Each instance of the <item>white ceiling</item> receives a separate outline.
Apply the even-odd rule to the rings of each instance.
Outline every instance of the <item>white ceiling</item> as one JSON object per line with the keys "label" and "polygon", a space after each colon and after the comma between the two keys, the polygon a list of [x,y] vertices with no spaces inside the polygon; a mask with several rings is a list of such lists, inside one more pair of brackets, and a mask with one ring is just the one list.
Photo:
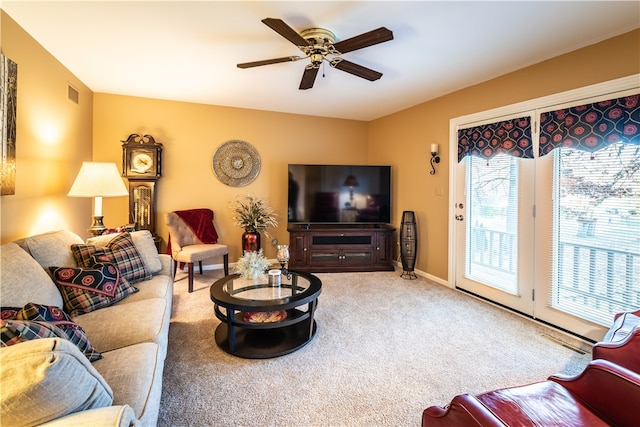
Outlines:
{"label": "white ceiling", "polygon": [[[2,0],[2,8],[42,45],[93,91],[153,98],[368,121],[640,27],[640,1],[582,1],[552,2],[530,1],[469,2],[447,1],[281,1],[50,1]],[[296,47],[260,21],[266,17],[282,19],[296,31],[317,27],[330,29],[339,41],[382,26],[393,31],[395,40],[344,54],[345,59],[383,73],[381,80],[371,82],[327,66],[320,70],[314,88],[304,91],[298,89],[306,60],[245,69],[236,68],[237,63],[301,54]]]}

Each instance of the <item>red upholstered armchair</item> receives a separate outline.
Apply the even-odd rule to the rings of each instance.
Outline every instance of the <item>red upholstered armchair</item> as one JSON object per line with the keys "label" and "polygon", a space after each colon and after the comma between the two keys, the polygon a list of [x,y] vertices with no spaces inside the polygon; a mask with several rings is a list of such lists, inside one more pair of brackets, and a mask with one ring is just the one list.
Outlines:
{"label": "red upholstered armchair", "polygon": [[174,261],[174,276],[178,262],[186,264],[188,269],[188,291],[193,292],[193,273],[194,263],[198,261],[200,274],[202,274],[202,261],[222,257],[223,261],[224,274],[228,276],[228,246],[218,243],[218,236],[213,223],[214,212],[210,209],[203,208],[199,209],[184,210],[171,212],[166,215],[166,222],[169,229],[169,239],[167,249],[167,253],[171,255]]}
{"label": "red upholstered armchair", "polygon": [[640,310],[632,312],[619,313],[615,315],[613,324],[602,340],[594,345],[592,349],[592,359],[605,359],[627,368],[637,373],[640,373]]}
{"label": "red upholstered armchair", "polygon": [[582,373],[574,377],[552,376],[546,381],[522,386],[497,390],[475,396],[467,394],[456,396],[447,407],[432,406],[423,411],[422,426],[515,426],[519,427],[532,426],[560,426],[564,427],[579,426],[640,426],[640,413],[637,407],[640,402],[640,375],[636,373],[605,360],[593,360]]}

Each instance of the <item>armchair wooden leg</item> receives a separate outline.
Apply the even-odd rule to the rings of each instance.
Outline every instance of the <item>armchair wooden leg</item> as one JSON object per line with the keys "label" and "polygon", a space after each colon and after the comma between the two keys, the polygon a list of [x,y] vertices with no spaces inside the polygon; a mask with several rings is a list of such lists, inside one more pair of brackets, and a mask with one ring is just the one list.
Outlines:
{"label": "armchair wooden leg", "polygon": [[229,275],[228,258],[228,254],[226,254],[223,256],[223,260],[224,272],[225,276],[227,276]]}
{"label": "armchair wooden leg", "polygon": [[199,273],[202,274],[203,274],[202,261],[199,261]]}
{"label": "armchair wooden leg", "polygon": [[188,291],[189,293],[193,292],[194,269],[194,264],[192,263],[187,263],[188,269]]}

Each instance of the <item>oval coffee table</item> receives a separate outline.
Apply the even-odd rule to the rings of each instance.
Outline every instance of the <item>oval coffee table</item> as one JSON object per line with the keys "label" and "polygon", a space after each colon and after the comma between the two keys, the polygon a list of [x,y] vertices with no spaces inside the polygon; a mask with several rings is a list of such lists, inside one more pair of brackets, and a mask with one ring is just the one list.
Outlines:
{"label": "oval coffee table", "polygon": [[270,286],[266,281],[242,279],[239,274],[232,274],[216,281],[210,288],[210,296],[214,304],[215,315],[223,322],[216,328],[215,337],[217,345],[226,352],[239,357],[259,359],[277,357],[293,352],[308,343],[315,335],[317,328],[314,315],[321,289],[321,280],[312,274],[288,270],[290,278],[283,274],[281,286]]}

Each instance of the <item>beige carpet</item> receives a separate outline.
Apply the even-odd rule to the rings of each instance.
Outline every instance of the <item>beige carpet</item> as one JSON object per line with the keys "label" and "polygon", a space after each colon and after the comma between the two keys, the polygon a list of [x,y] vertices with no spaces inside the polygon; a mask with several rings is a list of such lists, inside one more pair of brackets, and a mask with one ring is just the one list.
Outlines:
{"label": "beige carpet", "polygon": [[590,359],[590,355],[577,352],[548,336],[548,329],[529,320],[424,279],[401,280],[399,272],[318,274],[323,283],[316,316],[319,331],[313,340],[297,352],[274,359],[251,360],[234,357],[220,350],[212,337],[218,323],[209,296],[209,285],[222,275],[217,271],[206,271],[203,276],[196,274],[195,291],[189,295],[184,273],[178,273],[175,284],[174,311],[169,334],[169,346],[165,369],[159,426],[420,426],[422,409],[434,404],[445,405],[456,393],[475,393],[542,380],[554,373],[578,374]]}

